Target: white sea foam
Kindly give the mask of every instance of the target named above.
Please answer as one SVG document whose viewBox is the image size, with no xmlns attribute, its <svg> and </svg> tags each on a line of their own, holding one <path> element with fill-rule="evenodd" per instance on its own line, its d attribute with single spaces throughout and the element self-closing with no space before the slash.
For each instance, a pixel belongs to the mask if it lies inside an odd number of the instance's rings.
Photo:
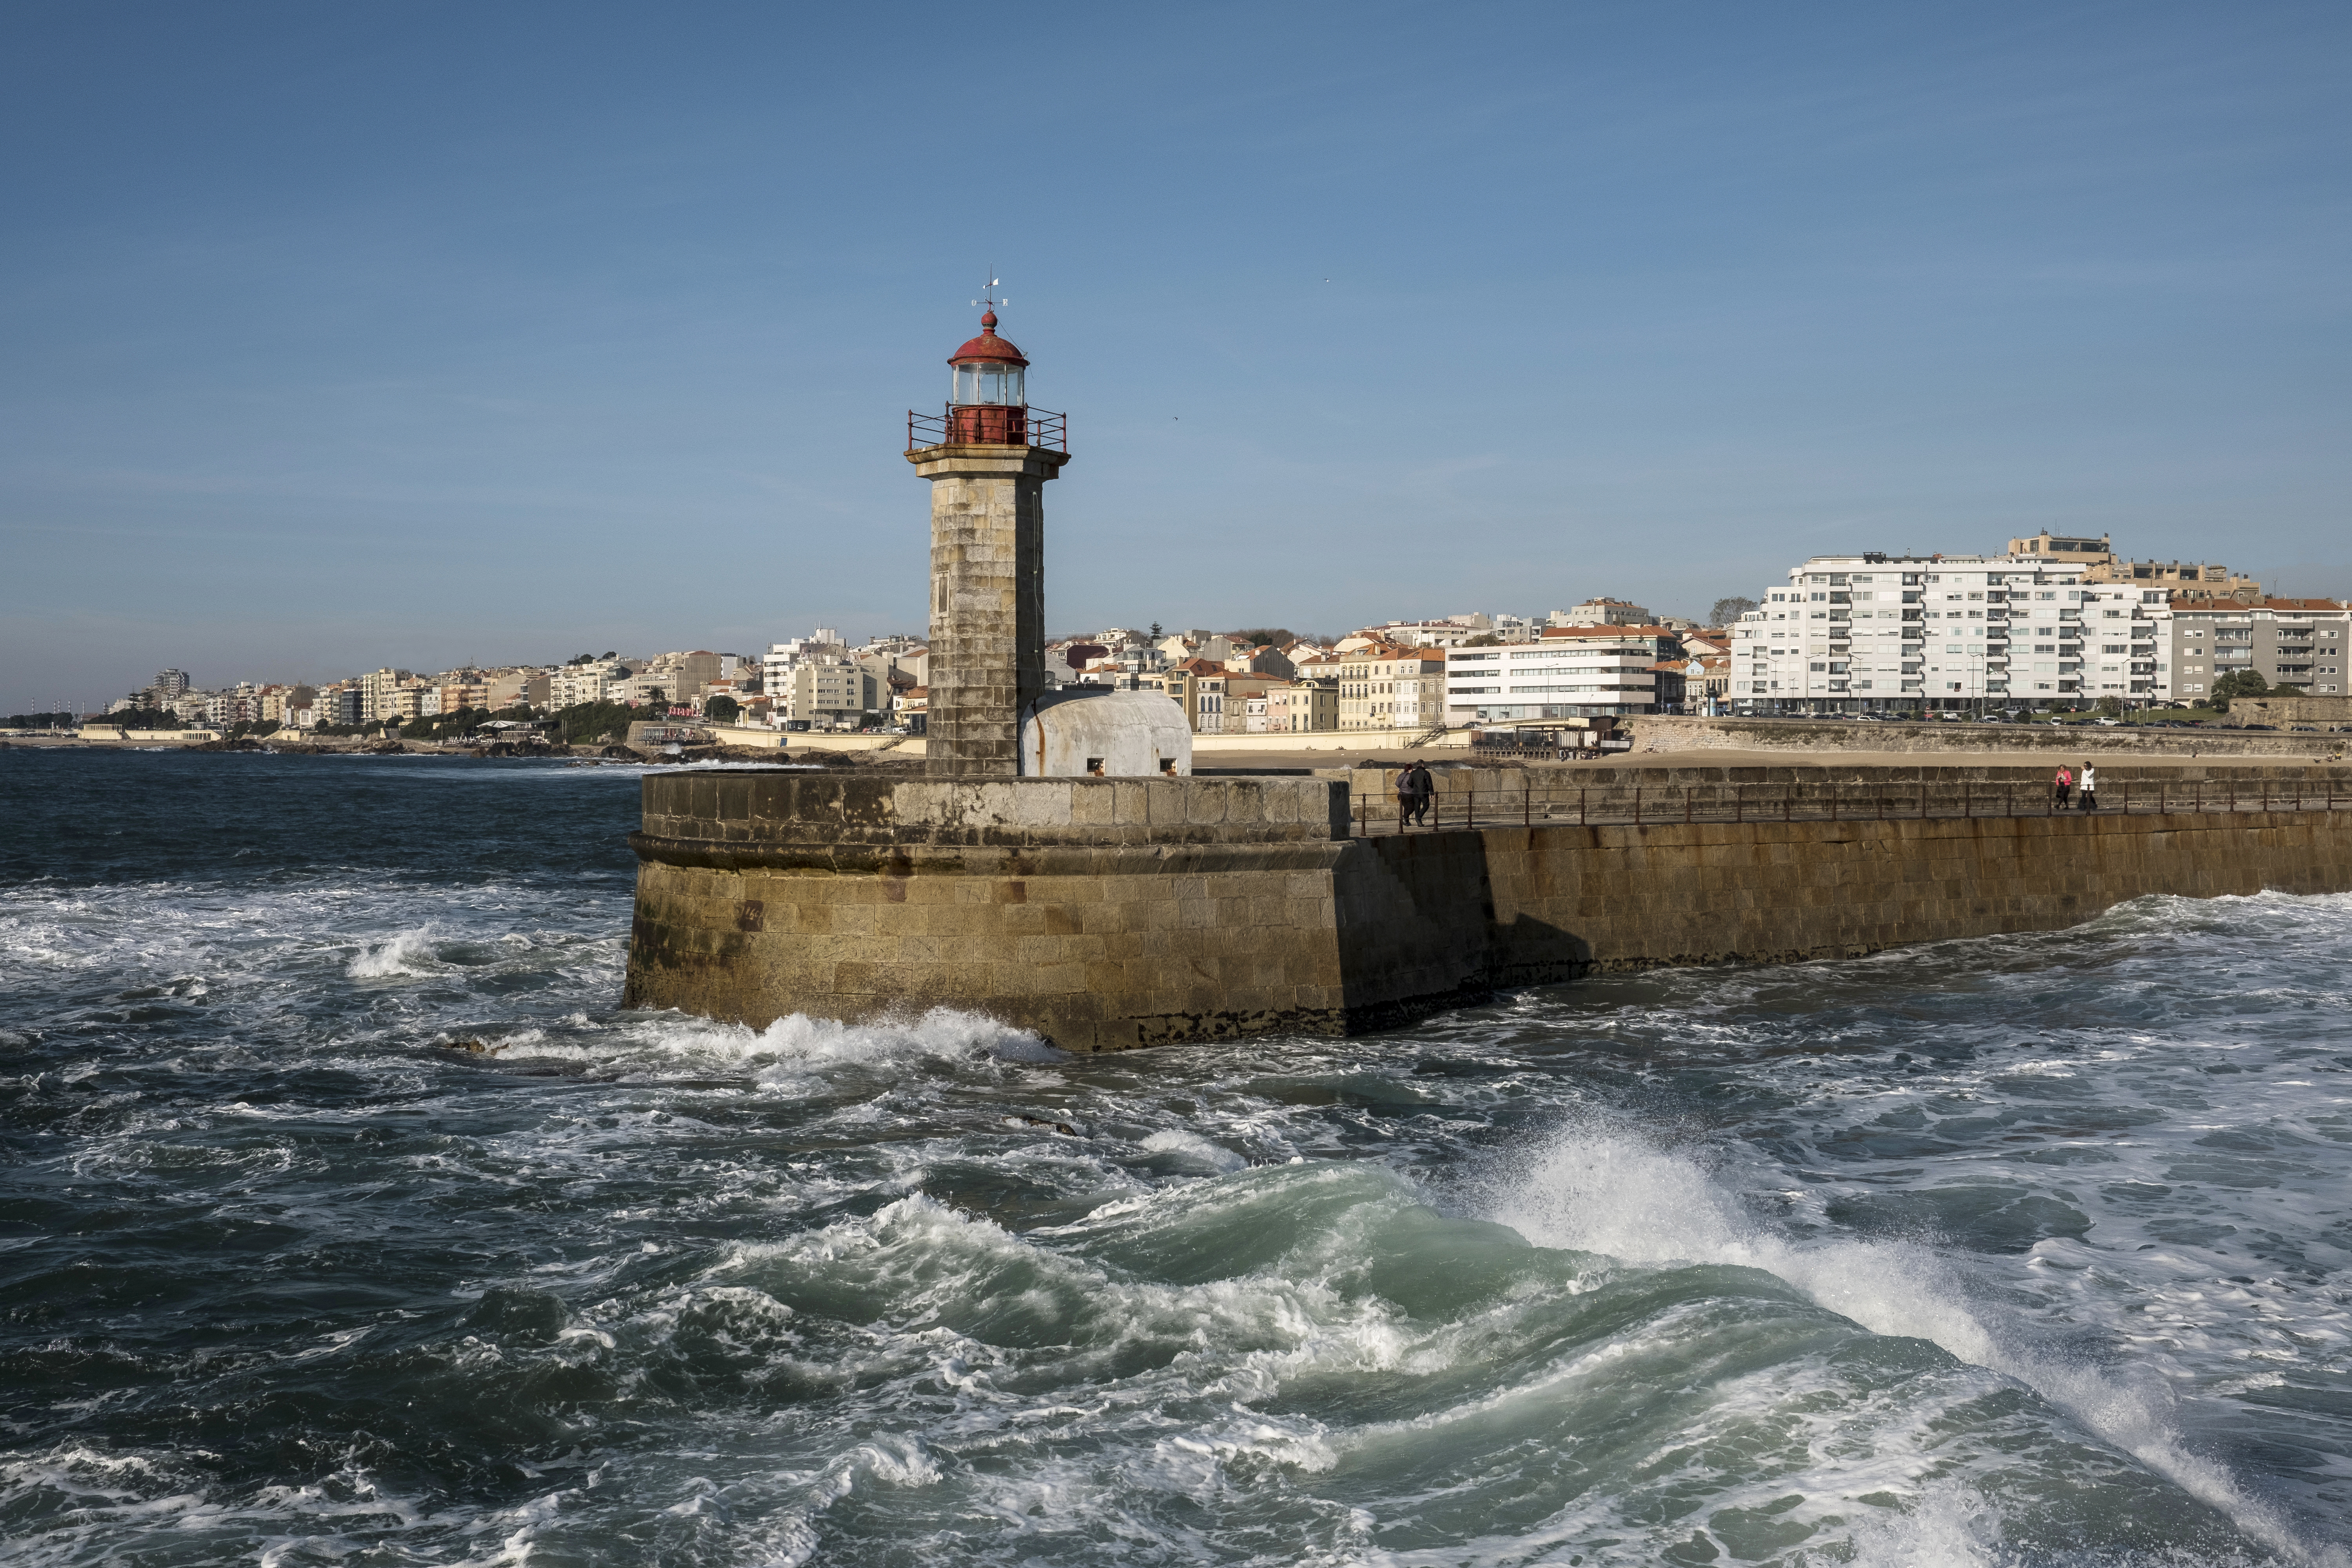
<svg viewBox="0 0 2352 1568">
<path fill-rule="evenodd" d="M 380 979 L 424 974 L 435 968 L 435 929 L 429 926 L 400 931 L 383 942 L 369 944 L 352 959 L 345 971 L 353 979 Z"/>
<path fill-rule="evenodd" d="M 1246 1168 L 1247 1159 L 1199 1134 L 1179 1129 L 1163 1129 L 1145 1136 L 1139 1146 L 1147 1152 L 1169 1156 L 1181 1167 L 1212 1173 L 1227 1173 Z"/>
<path fill-rule="evenodd" d="M 2114 1370 L 2084 1366 L 2034 1346 L 2029 1329 L 1971 1290 L 1966 1278 L 1925 1246 L 1882 1240 L 1790 1240 L 1748 1216 L 1731 1191 L 1692 1159 L 1622 1128 L 1591 1120 L 1563 1131 L 1497 1190 L 1487 1212 L 1538 1244 L 1596 1252 L 1642 1266 L 1695 1262 L 1764 1268 L 1874 1333 L 1928 1339 L 1958 1360 L 2013 1377 L 2081 1422 L 2085 1428 L 2229 1516 L 2251 1538 L 2293 1561 L 2336 1567 L 2352 1562 L 2343 1546 L 2303 1540 L 2278 1510 L 2254 1496 L 2223 1466 L 2189 1449 L 2175 1419 L 2170 1391 L 2153 1380 L 2135 1381 Z"/>
<path fill-rule="evenodd" d="M 514 1037 L 507 1045 L 508 1054 L 567 1058 L 609 1065 L 646 1064 L 693 1070 L 748 1071 L 760 1080 L 784 1087 L 824 1068 L 878 1066 L 923 1058 L 1049 1063 L 1067 1058 L 1033 1035 L 974 1013 L 938 1007 L 898 1019 L 855 1024 L 791 1014 L 761 1029 L 672 1014 L 626 1016 L 614 1026 L 598 1027 L 583 1017 L 561 1039 L 543 1033 Z"/>
</svg>

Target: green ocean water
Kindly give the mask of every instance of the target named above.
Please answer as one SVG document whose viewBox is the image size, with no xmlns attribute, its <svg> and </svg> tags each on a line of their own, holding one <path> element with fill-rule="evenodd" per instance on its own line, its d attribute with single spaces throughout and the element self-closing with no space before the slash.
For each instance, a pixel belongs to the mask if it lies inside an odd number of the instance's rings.
<svg viewBox="0 0 2352 1568">
<path fill-rule="evenodd" d="M 0 1542 L 21 1564 L 2165 1563 L 2352 1562 L 2352 899 L 2143 900 L 2077 930 L 1784 968 L 1688 971 L 1524 992 L 1390 1034 L 1072 1058 L 970 1015 L 851 1028 L 790 1019 L 762 1033 L 618 1008 L 636 792 L 632 771 L 404 758 L 45 754 L 0 752 Z"/>
</svg>

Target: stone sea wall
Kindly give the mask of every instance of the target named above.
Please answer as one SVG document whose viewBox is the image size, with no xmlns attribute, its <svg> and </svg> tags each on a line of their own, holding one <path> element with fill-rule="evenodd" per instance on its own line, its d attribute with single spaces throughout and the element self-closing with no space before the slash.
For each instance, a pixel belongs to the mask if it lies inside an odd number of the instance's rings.
<svg viewBox="0 0 2352 1568">
<path fill-rule="evenodd" d="M 950 783 L 755 773 L 650 774 L 625 1001 L 761 1026 L 791 1013 L 856 1020 L 948 1006 L 990 1014 L 1074 1050 L 1102 1050 L 1280 1030 L 1332 1034 L 1379 1026 L 1507 986 L 1668 964 L 1797 961 L 1950 938 L 2063 928 L 2137 896 L 2352 891 L 2352 809 L 2159 810 L 2042 816 L 1934 816 L 1980 781 L 1927 781 L 1928 816 L 1911 815 L 1922 781 L 1867 774 L 1840 785 L 1897 809 L 1859 819 L 1595 823 L 1524 819 L 1399 837 L 1348 837 L 1346 784 L 1323 778 Z M 1466 792 L 1481 775 L 1503 803 L 1509 770 L 1465 770 L 1448 781 Z M 2322 802 L 2331 781 L 2352 806 L 2352 779 L 2306 779 Z"/>
<path fill-rule="evenodd" d="M 1382 868 L 1415 889 L 1414 914 L 1427 931 L 1449 932 L 1447 973 L 1416 977 L 1413 984 L 1504 985 L 1666 965 L 1848 957 L 1920 942 L 2065 928 L 2132 899 L 2158 893 L 2200 898 L 2274 891 L 2325 893 L 2352 891 L 2352 810 L 2229 814 L 2062 815 L 2044 817 L 1496 828 L 1365 841 Z M 1343 955 L 1381 962 L 1386 934 L 1342 931 Z"/>
</svg>

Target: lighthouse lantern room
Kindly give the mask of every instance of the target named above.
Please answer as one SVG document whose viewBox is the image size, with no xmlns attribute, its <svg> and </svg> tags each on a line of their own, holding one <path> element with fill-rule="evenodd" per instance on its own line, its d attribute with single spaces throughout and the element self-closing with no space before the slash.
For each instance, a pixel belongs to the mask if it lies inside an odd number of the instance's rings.
<svg viewBox="0 0 2352 1568">
<path fill-rule="evenodd" d="M 953 379 L 949 409 L 947 440 L 951 444 L 1027 446 L 1024 374 L 1028 363 L 1014 345 L 995 334 L 997 318 L 992 309 L 982 317 L 982 333 L 963 344 L 950 359 Z"/>
</svg>

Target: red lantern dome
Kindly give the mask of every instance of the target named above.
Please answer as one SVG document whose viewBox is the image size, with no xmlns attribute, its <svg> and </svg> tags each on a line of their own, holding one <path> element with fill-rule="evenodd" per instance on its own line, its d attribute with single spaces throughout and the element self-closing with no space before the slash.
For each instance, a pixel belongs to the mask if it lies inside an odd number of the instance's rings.
<svg viewBox="0 0 2352 1568">
<path fill-rule="evenodd" d="M 982 317 L 982 334 L 965 342 L 950 359 L 953 379 L 950 405 L 948 440 L 953 444 L 1022 446 L 1027 443 L 1024 373 L 1029 363 L 1011 342 L 994 334 L 998 318 L 992 309 Z"/>
<path fill-rule="evenodd" d="M 960 366 L 967 363 L 996 363 L 1025 367 L 1030 363 L 1013 345 L 994 332 L 998 319 L 992 309 L 982 317 L 982 334 L 967 342 L 950 358 L 951 364 Z"/>
</svg>

